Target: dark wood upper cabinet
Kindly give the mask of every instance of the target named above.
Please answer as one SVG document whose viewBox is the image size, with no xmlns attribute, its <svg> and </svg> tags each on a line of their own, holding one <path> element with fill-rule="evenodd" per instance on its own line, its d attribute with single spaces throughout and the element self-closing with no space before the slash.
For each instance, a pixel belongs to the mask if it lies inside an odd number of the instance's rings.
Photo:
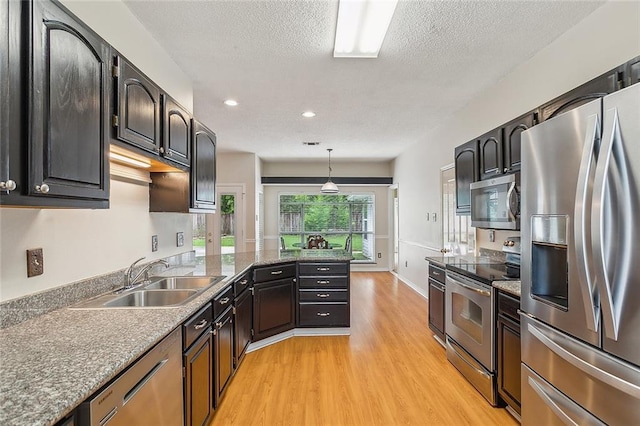
<svg viewBox="0 0 640 426">
<path fill-rule="evenodd" d="M 192 207 L 195 209 L 212 210 L 216 209 L 216 134 L 194 119 L 192 124 L 193 132 L 193 156 L 191 166 L 191 191 Z"/>
<path fill-rule="evenodd" d="M 11 29 L 17 24 L 11 22 L 10 15 L 10 4 L 13 2 L 3 1 L 0 5 L 0 20 L 3 24 L 3 29 L 0 33 L 0 52 L 3 52 L 0 58 L 0 98 L 2 101 L 0 103 L 0 197 L 7 195 L 10 191 L 15 190 L 16 180 L 19 180 L 17 176 L 13 176 L 9 161 L 10 156 L 9 147 L 10 135 L 9 137 L 10 122 L 9 118 L 10 102 L 11 99 L 9 86 L 10 42 L 9 43 Z"/>
<path fill-rule="evenodd" d="M 473 140 L 455 148 L 455 156 L 454 161 L 455 165 L 456 187 L 456 214 L 461 215 L 466 215 L 470 214 L 471 203 L 470 184 L 479 180 L 479 167 L 478 152 L 479 144 L 478 140 Z"/>
<path fill-rule="evenodd" d="M 521 166 L 521 136 L 523 132 L 536 124 L 538 115 L 537 111 L 532 111 L 513 120 L 503 126 L 503 173 L 512 173 L 520 170 Z"/>
<path fill-rule="evenodd" d="M 28 195 L 40 197 L 60 197 L 108 200 L 109 192 L 108 148 L 109 98 L 109 45 L 81 22 L 56 3 L 39 1 L 28 4 L 31 9 L 31 29 L 29 43 L 29 87 L 28 156 L 29 178 Z"/>
<path fill-rule="evenodd" d="M 162 138 L 162 146 L 159 150 L 163 156 L 173 161 L 189 167 L 191 160 L 191 114 L 166 94 L 162 94 L 162 109 L 163 115 Z"/>
<path fill-rule="evenodd" d="M 114 73 L 117 80 L 117 115 L 114 119 L 114 124 L 117 128 L 116 135 L 118 139 L 146 151 L 156 154 L 160 153 L 160 143 L 161 139 L 160 128 L 161 119 L 160 110 L 161 103 L 160 94 L 160 88 L 156 85 L 134 66 L 121 56 L 114 56 Z"/>
<path fill-rule="evenodd" d="M 622 88 L 624 83 L 624 65 L 610 71 L 562 95 L 540 107 L 541 120 L 545 121 L 556 116 L 593 100 L 601 98 Z"/>
<path fill-rule="evenodd" d="M 502 128 L 497 128 L 479 138 L 479 146 L 480 178 L 485 179 L 490 178 L 502 173 L 503 169 L 503 161 Z"/>
</svg>

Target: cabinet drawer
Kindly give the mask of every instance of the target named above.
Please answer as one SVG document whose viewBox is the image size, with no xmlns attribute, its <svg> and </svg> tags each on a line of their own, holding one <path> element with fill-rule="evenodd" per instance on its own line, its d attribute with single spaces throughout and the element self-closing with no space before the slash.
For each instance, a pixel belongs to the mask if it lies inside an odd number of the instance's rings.
<svg viewBox="0 0 640 426">
<path fill-rule="evenodd" d="M 317 276 L 319 277 L 299 277 L 299 288 L 308 288 L 323 289 L 327 288 L 346 289 L 348 285 L 348 277 L 345 276 L 341 277 Z"/>
<path fill-rule="evenodd" d="M 346 303 L 322 303 L 318 304 L 310 303 L 301 303 L 299 306 L 299 322 L 300 326 L 318 326 L 331 327 L 340 326 L 347 327 L 350 325 L 349 310 L 349 305 Z"/>
<path fill-rule="evenodd" d="M 264 282 L 273 280 L 277 279 L 281 279 L 295 277 L 296 273 L 295 264 L 291 263 L 289 264 L 283 264 L 266 267 L 260 267 L 254 269 L 254 282 Z"/>
<path fill-rule="evenodd" d="M 345 262 L 335 263 L 326 263 L 299 263 L 299 275 L 344 275 L 348 274 L 349 270 L 349 264 Z"/>
<path fill-rule="evenodd" d="M 249 271 L 242 275 L 233 282 L 234 293 L 234 297 L 238 297 L 241 294 L 248 288 L 249 288 L 253 285 L 252 274 L 253 272 Z"/>
<path fill-rule="evenodd" d="M 303 290 L 299 291 L 299 302 L 348 302 L 348 294 L 347 290 L 322 290 Z"/>
<path fill-rule="evenodd" d="M 519 324 L 520 322 L 518 311 L 520 305 L 520 301 L 518 298 L 508 295 L 501 291 L 498 291 L 498 313 L 507 317 Z"/>
<path fill-rule="evenodd" d="M 216 319 L 227 309 L 232 306 L 233 298 L 233 286 L 229 285 L 228 287 L 224 289 L 221 293 L 214 298 L 213 303 L 213 318 Z"/>
<path fill-rule="evenodd" d="M 443 284 L 445 283 L 445 271 L 442 269 L 430 263 L 429 266 L 429 277 L 430 277 Z"/>
<path fill-rule="evenodd" d="M 203 332 L 208 331 L 213 319 L 213 312 L 211 303 L 207 305 L 194 315 L 187 321 L 183 325 L 183 350 L 187 350 L 198 338 Z"/>
</svg>

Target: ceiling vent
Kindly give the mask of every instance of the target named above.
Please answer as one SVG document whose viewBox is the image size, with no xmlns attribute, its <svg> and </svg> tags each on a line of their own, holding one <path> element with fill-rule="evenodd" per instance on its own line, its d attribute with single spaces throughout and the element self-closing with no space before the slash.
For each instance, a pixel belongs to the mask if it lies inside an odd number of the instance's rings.
<svg viewBox="0 0 640 426">
<path fill-rule="evenodd" d="M 303 145 L 311 146 L 315 146 L 320 145 L 320 142 L 303 142 Z"/>
</svg>

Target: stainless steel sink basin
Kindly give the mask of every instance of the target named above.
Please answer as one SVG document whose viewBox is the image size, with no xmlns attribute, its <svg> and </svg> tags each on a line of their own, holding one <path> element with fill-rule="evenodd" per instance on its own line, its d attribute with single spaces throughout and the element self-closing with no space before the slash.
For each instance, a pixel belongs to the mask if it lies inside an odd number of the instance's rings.
<svg viewBox="0 0 640 426">
<path fill-rule="evenodd" d="M 154 277 L 150 279 L 152 284 L 145 285 L 145 289 L 190 289 L 203 290 L 220 281 L 223 277 Z"/>
<path fill-rule="evenodd" d="M 199 292 L 196 290 L 140 290 L 125 294 L 108 302 L 104 303 L 104 307 L 163 307 L 180 305 Z"/>
</svg>

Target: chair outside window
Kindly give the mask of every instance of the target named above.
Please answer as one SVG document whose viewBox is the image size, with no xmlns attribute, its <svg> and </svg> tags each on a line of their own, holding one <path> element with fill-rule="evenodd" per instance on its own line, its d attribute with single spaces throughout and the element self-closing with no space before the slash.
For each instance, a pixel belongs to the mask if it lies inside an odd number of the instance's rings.
<svg viewBox="0 0 640 426">
<path fill-rule="evenodd" d="M 345 241 L 345 249 L 347 252 L 351 252 L 351 236 L 348 236 Z"/>
<path fill-rule="evenodd" d="M 286 250 L 286 246 L 285 242 L 284 237 L 281 236 L 280 239 L 280 249 L 282 250 Z"/>
<path fill-rule="evenodd" d="M 320 235 L 310 235 L 307 239 L 307 248 L 310 249 L 324 249 L 328 248 L 328 242 Z"/>
</svg>

